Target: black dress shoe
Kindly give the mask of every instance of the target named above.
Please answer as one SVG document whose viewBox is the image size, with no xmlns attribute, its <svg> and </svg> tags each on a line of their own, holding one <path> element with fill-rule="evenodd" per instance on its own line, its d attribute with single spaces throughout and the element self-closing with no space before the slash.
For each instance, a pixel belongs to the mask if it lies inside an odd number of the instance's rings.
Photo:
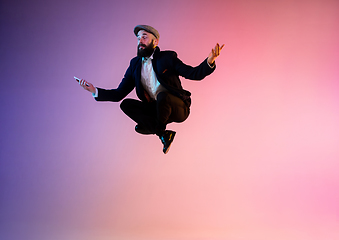
<svg viewBox="0 0 339 240">
<path fill-rule="evenodd" d="M 151 134 L 155 134 L 155 133 L 149 130 L 141 125 L 140 126 L 139 124 L 135 126 L 135 131 L 140 134 L 144 134 L 146 135 Z"/>
<path fill-rule="evenodd" d="M 166 130 L 160 137 L 161 140 L 164 146 L 163 147 L 163 152 L 166 154 L 168 152 L 172 142 L 173 142 L 174 137 L 176 133 L 176 132 L 168 130 Z"/>
</svg>

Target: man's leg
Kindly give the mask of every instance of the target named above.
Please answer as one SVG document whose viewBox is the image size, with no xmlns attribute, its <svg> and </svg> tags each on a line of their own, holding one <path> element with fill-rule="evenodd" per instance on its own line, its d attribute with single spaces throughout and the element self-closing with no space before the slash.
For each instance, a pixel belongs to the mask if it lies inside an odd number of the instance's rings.
<svg viewBox="0 0 339 240">
<path fill-rule="evenodd" d="M 156 133 L 159 137 L 164 145 L 163 151 L 166 155 L 170 147 L 176 133 L 174 131 L 166 130 L 166 124 L 173 122 L 182 122 L 187 119 L 189 113 L 189 109 L 183 101 L 179 98 L 167 92 L 160 92 L 157 97 L 157 120 Z"/>
<path fill-rule="evenodd" d="M 144 134 L 157 134 L 161 140 L 164 146 L 162 152 L 167 153 L 173 140 L 176 133 L 174 131 L 166 130 L 166 124 L 173 122 L 182 122 L 186 120 L 189 115 L 189 109 L 183 101 L 179 98 L 167 92 L 160 92 L 157 97 L 157 101 L 150 103 L 146 103 L 133 99 L 124 99 L 120 106 L 123 112 L 127 115 L 139 125 L 146 129 L 148 132 L 141 132 L 136 129 L 137 132 Z"/>
<path fill-rule="evenodd" d="M 157 124 L 156 103 L 157 102 L 148 103 L 142 102 L 138 100 L 132 99 L 124 99 L 120 105 L 120 107 L 124 113 L 137 123 L 136 130 L 138 132 L 144 134 L 154 134 L 156 133 L 155 129 Z"/>
<path fill-rule="evenodd" d="M 158 94 L 157 99 L 157 132 L 160 132 L 165 130 L 168 123 L 175 122 L 182 122 L 186 120 L 188 118 L 189 114 L 189 107 L 187 107 L 185 103 L 179 98 L 167 92 L 162 92 Z"/>
</svg>

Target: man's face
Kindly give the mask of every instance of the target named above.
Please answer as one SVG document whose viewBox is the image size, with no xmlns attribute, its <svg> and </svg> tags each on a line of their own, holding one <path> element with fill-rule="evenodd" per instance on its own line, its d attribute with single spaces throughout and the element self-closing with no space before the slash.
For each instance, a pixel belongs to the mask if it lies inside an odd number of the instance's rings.
<svg viewBox="0 0 339 240">
<path fill-rule="evenodd" d="M 137 52 L 138 56 L 143 57 L 150 57 L 158 43 L 158 39 L 155 38 L 154 35 L 143 30 L 140 30 L 138 33 L 137 37 L 138 39 L 138 45 Z"/>
</svg>

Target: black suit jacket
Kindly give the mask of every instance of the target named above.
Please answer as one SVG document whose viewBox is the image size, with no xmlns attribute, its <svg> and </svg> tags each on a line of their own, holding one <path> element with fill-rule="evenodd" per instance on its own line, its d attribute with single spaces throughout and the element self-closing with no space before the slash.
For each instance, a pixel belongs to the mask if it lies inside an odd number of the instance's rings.
<svg viewBox="0 0 339 240">
<path fill-rule="evenodd" d="M 191 94 L 190 92 L 183 89 L 180 81 L 179 76 L 192 80 L 201 80 L 214 71 L 216 67 L 211 68 L 208 64 L 206 58 L 198 67 L 193 67 L 185 64 L 178 58 L 176 53 L 172 51 L 161 51 L 157 46 L 153 56 L 152 64 L 158 80 L 162 86 L 164 86 L 169 92 L 183 100 L 188 107 L 192 103 L 190 98 Z M 147 101 L 141 81 L 141 75 L 142 57 L 135 57 L 130 62 L 130 64 L 122 80 L 117 89 L 111 89 L 109 90 L 98 88 L 98 94 L 97 101 L 110 101 L 117 102 L 125 98 L 135 87 L 138 98 L 142 101 Z"/>
</svg>

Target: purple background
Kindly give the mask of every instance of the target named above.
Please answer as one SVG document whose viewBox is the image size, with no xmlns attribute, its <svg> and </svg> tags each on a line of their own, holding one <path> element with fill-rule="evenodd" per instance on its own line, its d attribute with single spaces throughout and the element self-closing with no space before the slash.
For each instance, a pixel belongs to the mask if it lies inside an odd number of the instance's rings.
<svg viewBox="0 0 339 240">
<path fill-rule="evenodd" d="M 0 2 L 0 78 L 1 82 L 0 203 L 0 239 L 50 240 L 83 239 L 273 239 L 277 240 L 324 239 L 339 239 L 339 82 L 339 2 L 335 0 L 265 0 L 247 1 L 243 0 L 207 1 L 198 0 L 144 1 L 127 0 L 123 1 L 94 0 L 86 1 L 27 1 L 5 0 Z M 73 76 L 84 78 L 100 88 L 116 88 L 131 60 L 135 56 L 137 42 L 132 29 L 138 24 L 150 24 L 160 31 L 160 49 L 175 50 L 184 62 L 191 65 L 197 65 L 206 58 L 217 41 L 226 45 L 217 61 L 217 70 L 201 82 L 182 81 L 184 87 L 192 92 L 193 102 L 190 118 L 182 124 L 172 124 L 168 127 L 178 132 L 169 154 L 163 155 L 160 140 L 153 136 L 141 136 L 134 132 L 134 123 L 121 112 L 117 103 L 98 103 L 74 81 Z"/>
</svg>

